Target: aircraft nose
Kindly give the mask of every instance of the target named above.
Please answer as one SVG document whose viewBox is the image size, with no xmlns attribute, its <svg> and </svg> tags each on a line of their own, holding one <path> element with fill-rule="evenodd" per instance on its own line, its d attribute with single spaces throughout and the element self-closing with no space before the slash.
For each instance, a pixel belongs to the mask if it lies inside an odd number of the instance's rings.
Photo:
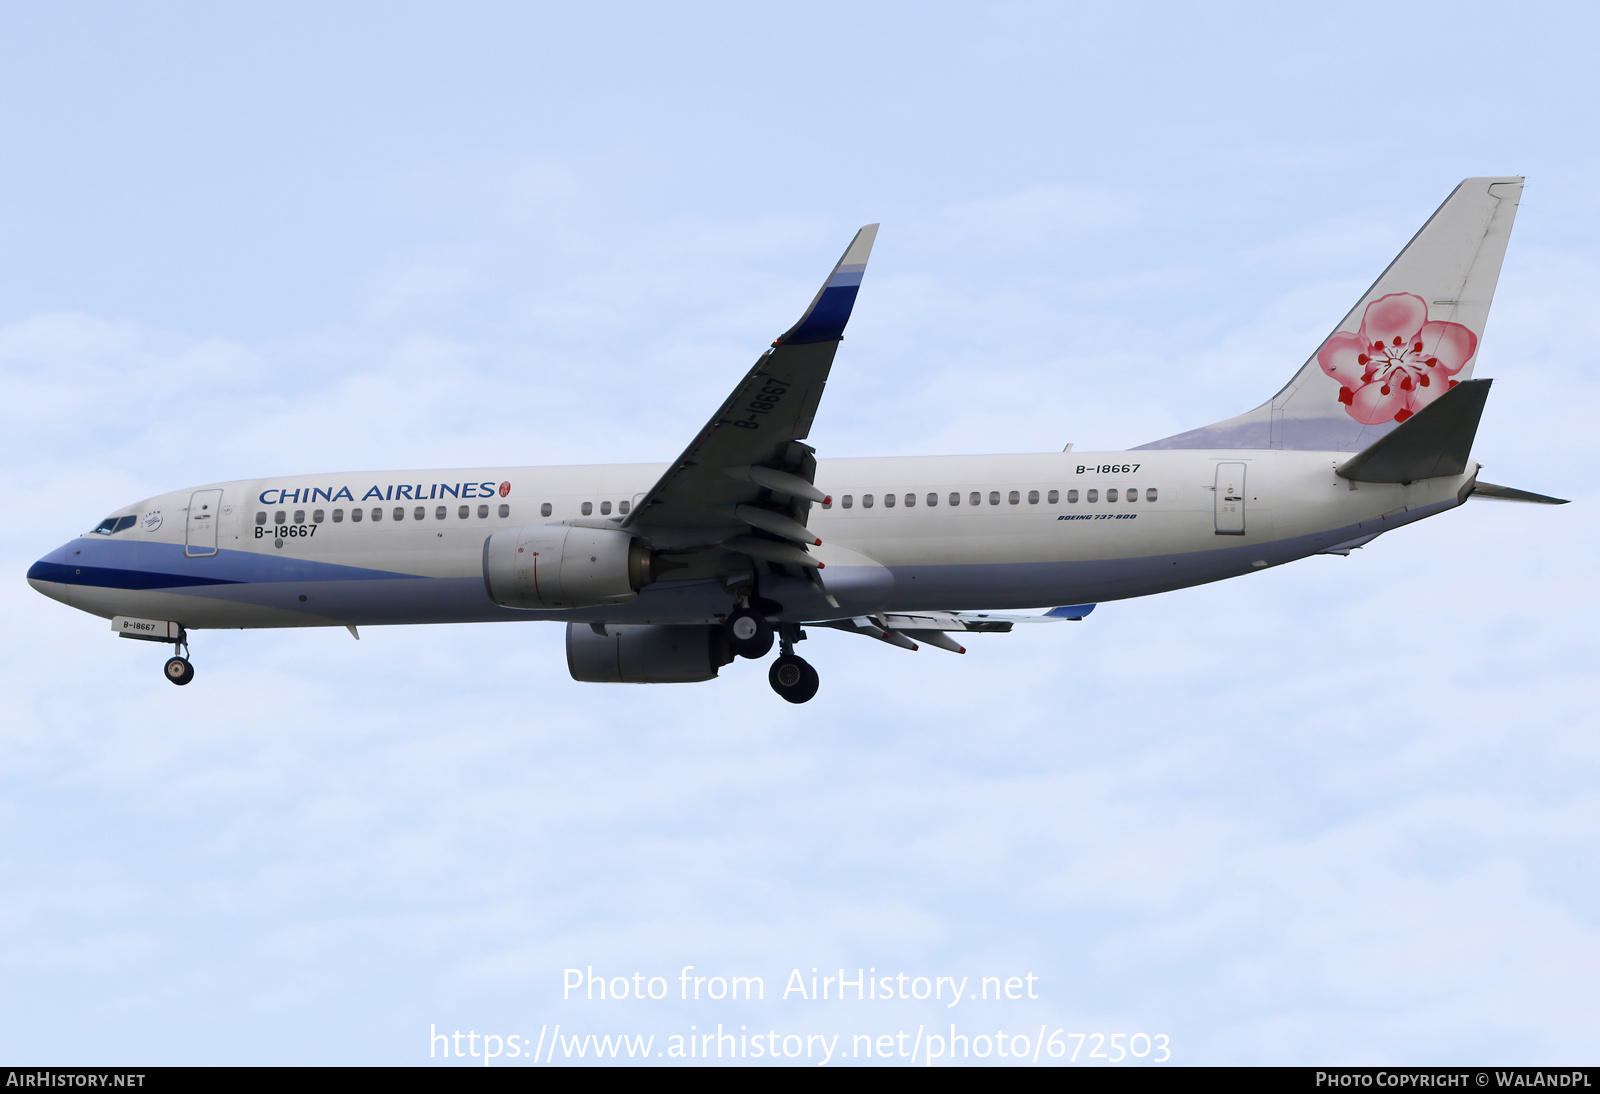
<svg viewBox="0 0 1600 1094">
<path fill-rule="evenodd" d="M 28 583 L 37 591 L 53 599 L 70 604 L 69 593 L 69 586 L 64 579 L 69 570 L 66 564 L 67 547 L 63 546 L 45 556 L 33 564 L 27 572 Z"/>
</svg>

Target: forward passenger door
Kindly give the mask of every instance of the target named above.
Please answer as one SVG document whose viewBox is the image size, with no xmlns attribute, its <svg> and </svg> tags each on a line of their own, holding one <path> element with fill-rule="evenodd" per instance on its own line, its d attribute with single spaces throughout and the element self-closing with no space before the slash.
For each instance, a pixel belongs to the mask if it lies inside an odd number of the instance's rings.
<svg viewBox="0 0 1600 1094">
<path fill-rule="evenodd" d="M 218 553 L 217 540 L 222 494 L 222 489 L 197 490 L 192 494 L 187 516 L 186 528 L 185 553 L 188 557 L 212 556 Z"/>
</svg>

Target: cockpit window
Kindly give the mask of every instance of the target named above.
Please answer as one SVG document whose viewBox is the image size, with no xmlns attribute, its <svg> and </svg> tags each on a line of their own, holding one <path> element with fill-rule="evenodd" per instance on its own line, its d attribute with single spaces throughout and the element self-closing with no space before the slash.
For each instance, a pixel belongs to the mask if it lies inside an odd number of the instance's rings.
<svg viewBox="0 0 1600 1094">
<path fill-rule="evenodd" d="M 94 534 L 111 535 L 131 528 L 136 521 L 136 517 L 131 514 L 119 517 L 109 517 L 104 520 L 92 530 Z"/>
</svg>

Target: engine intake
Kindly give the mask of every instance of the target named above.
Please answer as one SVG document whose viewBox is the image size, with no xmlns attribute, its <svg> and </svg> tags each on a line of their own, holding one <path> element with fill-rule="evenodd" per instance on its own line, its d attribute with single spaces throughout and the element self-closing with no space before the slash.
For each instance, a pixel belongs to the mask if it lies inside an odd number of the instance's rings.
<svg viewBox="0 0 1600 1094">
<path fill-rule="evenodd" d="M 603 635 L 589 624 L 573 623 L 567 626 L 566 647 L 569 671 L 573 679 L 583 682 L 618 683 L 669 683 L 706 681 L 717 677 L 719 668 L 733 660 L 721 625 L 603 625 Z"/>
<path fill-rule="evenodd" d="M 640 538 L 621 530 L 584 528 L 561 525 L 539 525 L 499 531 L 486 538 L 483 553 L 483 575 L 488 595 L 494 603 L 510 608 L 565 609 L 620 603 L 635 599 L 640 588 L 652 581 L 650 550 Z"/>
</svg>

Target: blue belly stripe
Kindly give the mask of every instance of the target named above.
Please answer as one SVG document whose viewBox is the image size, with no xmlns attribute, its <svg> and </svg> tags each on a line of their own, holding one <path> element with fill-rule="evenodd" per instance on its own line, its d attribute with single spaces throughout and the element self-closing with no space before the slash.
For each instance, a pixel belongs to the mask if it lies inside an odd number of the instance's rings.
<svg viewBox="0 0 1600 1094">
<path fill-rule="evenodd" d="M 33 564 L 26 575 L 31 579 L 63 584 L 134 590 L 265 583 L 403 579 L 422 580 L 421 576 L 273 554 L 225 549 L 212 556 L 186 557 L 182 544 L 156 544 L 81 537 Z"/>
<path fill-rule="evenodd" d="M 77 567 L 40 561 L 33 564 L 26 575 L 29 579 L 76 585 L 138 590 L 191 586 L 236 584 L 240 582 L 227 579 L 149 571 L 88 566 Z"/>
</svg>

